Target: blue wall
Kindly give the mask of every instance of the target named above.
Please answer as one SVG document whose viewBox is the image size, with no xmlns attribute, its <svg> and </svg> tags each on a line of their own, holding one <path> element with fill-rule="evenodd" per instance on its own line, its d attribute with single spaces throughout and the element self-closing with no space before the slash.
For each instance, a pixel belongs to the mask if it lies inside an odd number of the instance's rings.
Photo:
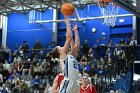
<svg viewBox="0 0 140 93">
<path fill-rule="evenodd" d="M 33 47 L 37 39 L 41 42 L 42 45 L 45 49 L 52 41 L 52 23 L 42 24 L 29 23 L 29 13 L 26 15 L 24 15 L 15 13 L 8 16 L 8 29 L 7 40 L 7 44 L 13 51 L 15 44 L 21 45 L 24 40 L 26 40 L 29 45 L 30 48 L 34 48 Z M 48 20 L 52 19 L 52 16 L 47 16 L 51 13 L 52 15 L 52 10 L 50 10 L 46 11 L 46 12 L 42 14 L 42 20 Z"/>
<path fill-rule="evenodd" d="M 105 32 L 107 37 L 107 41 L 109 41 L 111 37 L 112 38 L 113 38 L 116 43 L 118 43 L 120 39 L 120 37 L 123 37 L 126 41 L 129 34 L 130 36 L 132 33 L 132 17 L 121 17 L 116 19 L 116 26 L 112 27 L 107 26 L 103 24 L 103 19 L 93 20 L 85 20 L 87 21 L 83 24 L 84 23 L 78 23 L 78 26 L 82 29 L 79 29 L 80 36 L 81 42 L 81 44 L 83 44 L 85 39 L 87 39 L 89 44 L 91 47 L 95 44 L 96 40 L 96 39 L 100 39 L 102 38 L 102 34 L 100 33 Z M 78 9 L 78 13 L 80 18 L 95 17 L 101 16 L 102 15 L 98 6 L 87 6 L 82 10 Z M 64 33 L 65 34 L 63 30 L 65 30 L 62 28 L 65 28 L 65 24 L 63 23 L 59 23 L 58 26 L 59 26 L 59 30 L 58 30 L 61 35 Z M 130 13 L 121 8 L 120 9 L 118 14 L 130 14 Z M 62 14 L 59 11 L 59 19 L 63 19 L 64 18 Z M 93 29 L 91 28 L 96 28 L 96 33 L 93 35 L 91 30 Z M 63 45 L 64 44 L 64 40 L 59 40 L 61 41 L 57 43 L 61 45 Z M 121 18 L 122 20 L 123 18 L 124 22 L 121 23 L 120 21 Z M 75 17 L 73 14 L 71 18 L 75 18 Z M 72 21 L 71 24 L 73 23 Z"/>
<path fill-rule="evenodd" d="M 45 49 L 52 40 L 52 23 L 34 24 L 29 24 L 28 19 L 29 14 L 25 15 L 15 13 L 8 16 L 8 32 L 7 45 L 12 49 L 13 49 L 15 44 L 19 44 L 19 46 L 22 42 L 22 41 L 26 40 L 29 45 L 30 48 L 32 48 L 37 38 L 38 39 L 39 39 Z M 110 38 L 110 37 L 115 39 L 115 42 L 119 42 L 119 38 L 115 37 L 122 34 L 126 33 L 132 34 L 132 17 L 125 17 L 121 18 L 117 18 L 116 22 L 116 26 L 112 27 L 107 26 L 103 24 L 103 19 L 93 20 L 86 20 L 86 22 L 85 23 L 79 22 L 77 22 L 79 27 L 79 31 L 81 42 L 81 44 L 83 44 L 85 39 L 87 39 L 89 43 L 90 46 L 92 46 L 95 44 L 96 40 L 102 38 L 102 34 L 100 33 L 104 32 L 106 33 L 107 39 L 108 41 Z M 99 6 L 86 6 L 83 10 L 77 9 L 80 18 L 95 17 L 101 16 L 101 13 L 99 8 L 97 7 Z M 58 36 L 57 34 L 58 41 L 58 45 L 63 45 L 65 41 L 65 29 L 66 27 L 64 22 L 60 22 L 62 23 L 58 23 Z M 42 20 L 51 20 L 53 16 L 53 10 L 49 10 L 42 14 Z M 130 13 L 124 10 L 125 9 L 120 8 L 119 14 L 128 14 Z M 58 19 L 64 19 L 64 17 L 60 11 L 58 14 Z M 92 28 L 96 28 L 96 33 L 94 34 L 92 34 Z M 124 19 L 124 22 L 122 23 L 119 22 L 120 19 Z M 71 17 L 71 18 L 75 18 L 75 17 L 74 13 Z M 127 38 L 126 35 L 122 35 L 122 37 Z M 73 22 L 70 23 L 73 24 Z"/>
</svg>

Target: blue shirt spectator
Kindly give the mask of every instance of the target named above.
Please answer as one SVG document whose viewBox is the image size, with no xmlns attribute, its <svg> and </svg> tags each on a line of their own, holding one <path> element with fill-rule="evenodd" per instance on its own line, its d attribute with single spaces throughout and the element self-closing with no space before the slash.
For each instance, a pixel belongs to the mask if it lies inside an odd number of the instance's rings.
<svg viewBox="0 0 140 93">
<path fill-rule="evenodd" d="M 33 86 L 35 84 L 39 85 L 40 84 L 40 80 L 38 76 L 35 76 L 35 77 L 32 81 Z"/>
</svg>

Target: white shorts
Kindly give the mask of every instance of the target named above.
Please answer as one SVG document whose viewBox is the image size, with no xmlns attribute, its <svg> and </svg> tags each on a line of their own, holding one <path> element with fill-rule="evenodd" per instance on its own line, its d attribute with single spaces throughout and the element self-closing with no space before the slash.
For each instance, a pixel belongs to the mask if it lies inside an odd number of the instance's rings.
<svg viewBox="0 0 140 93">
<path fill-rule="evenodd" d="M 80 86 L 76 80 L 74 80 L 64 79 L 61 83 L 59 93 L 81 93 L 79 92 L 80 90 Z"/>
</svg>

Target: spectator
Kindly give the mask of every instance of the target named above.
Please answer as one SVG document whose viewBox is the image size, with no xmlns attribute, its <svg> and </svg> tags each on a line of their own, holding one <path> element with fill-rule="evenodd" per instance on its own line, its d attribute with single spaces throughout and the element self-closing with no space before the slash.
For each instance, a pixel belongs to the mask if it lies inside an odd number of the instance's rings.
<svg viewBox="0 0 140 93">
<path fill-rule="evenodd" d="M 6 70 L 10 71 L 10 65 L 6 59 L 5 62 L 3 65 L 3 66 Z"/>
<path fill-rule="evenodd" d="M 4 85 L 6 84 L 3 84 L 0 90 L 1 93 L 8 93 L 8 88 Z"/>
<path fill-rule="evenodd" d="M 23 63 L 24 66 L 23 67 L 22 75 L 30 75 L 30 62 L 31 60 L 29 58 L 27 61 L 26 59 Z"/>
<path fill-rule="evenodd" d="M 40 42 L 38 41 L 40 40 L 36 40 L 36 43 L 34 45 L 34 49 L 42 49 L 42 46 Z"/>
<path fill-rule="evenodd" d="M 133 60 L 136 60 L 136 49 L 137 41 L 134 37 L 134 35 L 131 40 L 129 45 L 132 46 L 130 48 L 131 52 L 131 56 L 129 57 L 132 57 Z"/>
<path fill-rule="evenodd" d="M 105 63 L 104 58 L 101 57 L 98 64 L 96 65 L 98 66 L 103 65 L 104 67 Z"/>
<path fill-rule="evenodd" d="M 2 86 L 3 82 L 3 76 L 4 75 L 0 74 L 0 86 Z"/>
<path fill-rule="evenodd" d="M 28 93 L 28 86 L 24 79 L 22 80 L 21 81 L 20 85 L 21 89 L 21 93 Z"/>
<path fill-rule="evenodd" d="M 96 43 L 95 43 L 94 47 L 98 47 L 102 44 L 100 44 L 100 39 L 96 39 Z"/>
<path fill-rule="evenodd" d="M 129 45 L 131 40 L 131 37 L 129 36 L 127 41 L 127 45 Z"/>
<path fill-rule="evenodd" d="M 51 92 L 53 91 L 51 86 L 49 85 L 51 84 L 47 84 L 47 86 L 45 88 L 44 93 L 57 93 L 55 92 Z M 57 92 L 58 92 L 58 91 L 57 90 Z"/>
<path fill-rule="evenodd" d="M 85 62 L 87 62 L 87 58 L 84 54 L 81 58 L 80 63 L 82 63 L 84 66 Z"/>
<path fill-rule="evenodd" d="M 87 56 L 89 49 L 88 41 L 86 39 L 85 42 L 84 42 L 82 50 L 83 54 Z"/>
<path fill-rule="evenodd" d="M 88 63 L 93 64 L 97 61 L 94 55 L 94 52 L 92 48 L 90 48 L 88 54 Z"/>
<path fill-rule="evenodd" d="M 38 62 L 34 67 L 34 73 L 33 77 L 36 76 L 40 76 L 42 74 L 40 70 L 40 64 Z"/>
<path fill-rule="evenodd" d="M 105 55 L 105 60 L 109 58 L 110 57 L 112 57 L 112 53 L 113 54 L 110 48 L 107 48 Z"/>
<path fill-rule="evenodd" d="M 23 68 L 24 66 L 22 62 L 21 61 L 18 65 L 18 70 L 17 70 L 20 75 L 22 75 Z"/>
<path fill-rule="evenodd" d="M 121 45 L 125 45 L 126 43 L 124 39 L 125 38 L 121 38 L 119 44 Z"/>
<path fill-rule="evenodd" d="M 5 54 L 4 47 L 2 44 L 0 50 L 1 50 L 0 55 L 0 62 L 4 63 L 5 61 L 5 57 L 4 59 Z"/>
<path fill-rule="evenodd" d="M 7 47 L 9 46 L 6 46 L 5 51 L 5 60 L 9 61 L 9 57 L 11 50 Z"/>
<path fill-rule="evenodd" d="M 56 45 L 54 41 L 52 41 L 48 48 L 49 49 L 51 50 L 52 49 L 56 47 Z"/>
<path fill-rule="evenodd" d="M 40 86 L 40 81 L 39 76 L 36 75 L 34 79 L 32 80 L 32 84 L 34 92 L 35 93 L 39 93 L 39 88 L 40 88 L 39 84 Z"/>
<path fill-rule="evenodd" d="M 0 62 L 0 73 L 2 73 L 4 69 L 3 65 L 4 64 Z"/>
<path fill-rule="evenodd" d="M 96 73 L 98 77 L 102 77 L 105 73 L 105 70 L 103 65 L 101 65 L 96 69 Z"/>
<path fill-rule="evenodd" d="M 137 45 L 137 41 L 134 36 L 133 36 L 129 44 L 129 45 L 133 46 Z"/>
<path fill-rule="evenodd" d="M 103 36 L 101 41 L 101 45 L 104 46 L 108 45 L 107 44 L 107 41 L 106 36 Z"/>
<path fill-rule="evenodd" d="M 14 80 L 14 84 L 12 84 L 12 93 L 20 93 L 20 82 L 18 78 L 15 82 Z"/>
<path fill-rule="evenodd" d="M 113 39 L 110 39 L 109 43 L 108 44 L 109 47 L 114 46 L 115 46 L 115 42 L 114 44 Z"/>
<path fill-rule="evenodd" d="M 111 58 L 109 57 L 107 61 L 106 69 L 107 75 L 108 83 L 112 83 L 111 82 L 112 77 L 111 77 L 113 73 L 113 66 Z"/>
<path fill-rule="evenodd" d="M 20 49 L 23 49 L 19 52 L 23 53 L 23 59 L 26 59 L 27 57 L 28 52 L 29 54 L 28 48 L 29 50 L 29 47 L 26 41 L 23 41 L 22 45 L 21 45 Z"/>
<path fill-rule="evenodd" d="M 95 74 L 96 69 L 94 65 L 92 63 L 90 73 L 89 74 L 91 78 L 91 82 L 93 86 L 95 83 L 95 78 L 94 80 Z"/>
</svg>

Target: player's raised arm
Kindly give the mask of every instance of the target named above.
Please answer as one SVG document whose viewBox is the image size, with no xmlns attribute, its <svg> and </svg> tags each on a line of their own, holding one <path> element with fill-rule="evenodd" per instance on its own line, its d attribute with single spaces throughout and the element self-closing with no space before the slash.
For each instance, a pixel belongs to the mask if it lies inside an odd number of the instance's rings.
<svg viewBox="0 0 140 93">
<path fill-rule="evenodd" d="M 72 37 L 72 32 L 70 26 L 70 18 L 69 20 L 68 16 L 65 16 L 66 30 L 66 40 L 64 45 L 63 48 L 62 48 L 60 53 L 62 53 L 62 57 L 60 58 L 65 58 L 63 54 L 67 54 L 66 53 L 68 50 L 69 49 Z"/>
<path fill-rule="evenodd" d="M 72 54 L 75 58 L 78 51 L 80 46 L 80 42 L 78 30 L 77 24 L 74 24 L 73 30 L 75 33 L 75 43 L 73 48 L 72 49 L 71 55 Z M 73 42 L 74 42 L 74 41 L 73 40 Z"/>
<path fill-rule="evenodd" d="M 58 84 L 58 76 L 56 76 L 53 82 L 52 89 L 52 93 L 59 93 Z"/>
</svg>

